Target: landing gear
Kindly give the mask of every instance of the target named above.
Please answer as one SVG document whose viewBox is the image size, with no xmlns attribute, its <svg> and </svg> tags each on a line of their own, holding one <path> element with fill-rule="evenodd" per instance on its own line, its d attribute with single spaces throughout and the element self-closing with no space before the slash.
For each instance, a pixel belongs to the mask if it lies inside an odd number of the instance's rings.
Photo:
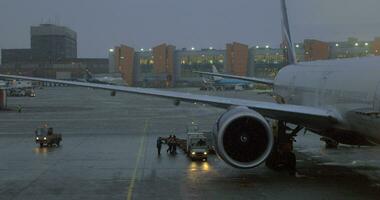
<svg viewBox="0 0 380 200">
<path fill-rule="evenodd" d="M 265 164 L 269 168 L 275 170 L 288 170 L 291 175 L 295 175 L 296 171 L 296 157 L 293 151 L 293 143 L 295 140 L 294 138 L 301 129 L 303 128 L 299 126 L 293 129 L 287 127 L 285 122 L 279 121 L 274 121 L 273 124 L 274 141 L 274 145 L 271 153 L 267 159 Z"/>
</svg>

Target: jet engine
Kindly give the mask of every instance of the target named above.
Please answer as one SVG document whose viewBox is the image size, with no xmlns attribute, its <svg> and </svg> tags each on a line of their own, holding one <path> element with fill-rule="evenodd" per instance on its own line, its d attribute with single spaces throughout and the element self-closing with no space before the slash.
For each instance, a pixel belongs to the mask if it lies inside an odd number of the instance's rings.
<svg viewBox="0 0 380 200">
<path fill-rule="evenodd" d="M 214 127 L 213 133 L 215 141 L 215 150 L 222 159 L 229 164 L 234 167 L 247 169 L 256 167 L 266 160 L 270 153 L 273 147 L 273 135 L 271 127 L 265 118 L 257 112 L 246 107 L 235 107 L 224 113 L 218 120 Z"/>
</svg>

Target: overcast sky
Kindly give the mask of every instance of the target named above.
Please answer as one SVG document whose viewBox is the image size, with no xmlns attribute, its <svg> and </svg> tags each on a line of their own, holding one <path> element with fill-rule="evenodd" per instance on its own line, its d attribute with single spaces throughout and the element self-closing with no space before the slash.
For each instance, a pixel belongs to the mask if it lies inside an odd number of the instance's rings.
<svg viewBox="0 0 380 200">
<path fill-rule="evenodd" d="M 178 49 L 193 46 L 197 48 L 212 46 L 216 48 L 224 48 L 226 42 L 236 41 L 248 44 L 252 46 L 269 44 L 278 46 L 281 40 L 280 25 L 280 0 L 0 0 L 0 48 L 30 48 L 30 26 L 39 24 L 43 22 L 55 22 L 69 27 L 78 33 L 78 56 L 83 57 L 107 57 L 107 49 L 120 44 L 125 44 L 137 48 L 148 48 L 164 42 L 175 45 Z M 376 36 L 380 36 L 380 0 L 288 0 L 289 16 L 293 37 L 296 42 L 301 41 L 306 38 L 318 39 L 327 41 L 344 40 L 351 36 L 366 40 L 371 40 Z"/>
</svg>

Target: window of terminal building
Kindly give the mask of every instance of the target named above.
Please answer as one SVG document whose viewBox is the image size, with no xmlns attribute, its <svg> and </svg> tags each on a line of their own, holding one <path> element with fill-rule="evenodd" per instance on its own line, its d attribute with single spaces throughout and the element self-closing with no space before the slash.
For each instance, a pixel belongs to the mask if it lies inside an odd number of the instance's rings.
<svg viewBox="0 0 380 200">
<path fill-rule="evenodd" d="M 193 71 L 206 71 L 211 72 L 212 70 L 212 66 L 215 66 L 219 71 L 223 71 L 224 65 L 224 55 L 220 54 L 221 55 L 211 55 L 201 54 L 199 55 L 195 55 L 181 56 L 179 59 L 180 67 L 180 71 L 181 77 L 198 77 L 199 75 L 193 73 Z"/>
<path fill-rule="evenodd" d="M 148 74 L 153 73 L 153 63 L 154 65 L 153 57 L 149 56 L 150 57 L 144 57 L 139 59 L 139 63 L 140 73 L 144 74 Z"/>
<path fill-rule="evenodd" d="M 270 65 L 265 64 L 261 65 L 255 66 L 255 77 L 268 78 L 274 78 L 277 74 L 280 69 L 284 66 L 284 64 Z"/>
<path fill-rule="evenodd" d="M 273 54 L 267 53 L 263 54 L 256 54 L 254 60 L 255 64 L 280 64 L 285 62 L 285 60 L 284 56 L 280 53 L 275 53 Z"/>
</svg>

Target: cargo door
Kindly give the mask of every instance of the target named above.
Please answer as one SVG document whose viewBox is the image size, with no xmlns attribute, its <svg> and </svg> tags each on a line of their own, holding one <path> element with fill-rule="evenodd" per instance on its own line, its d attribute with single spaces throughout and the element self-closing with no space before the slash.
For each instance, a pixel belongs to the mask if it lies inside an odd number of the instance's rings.
<svg viewBox="0 0 380 200">
<path fill-rule="evenodd" d="M 374 104 L 374 108 L 375 110 L 380 112 L 380 81 L 377 86 L 376 92 L 375 93 Z"/>
</svg>

